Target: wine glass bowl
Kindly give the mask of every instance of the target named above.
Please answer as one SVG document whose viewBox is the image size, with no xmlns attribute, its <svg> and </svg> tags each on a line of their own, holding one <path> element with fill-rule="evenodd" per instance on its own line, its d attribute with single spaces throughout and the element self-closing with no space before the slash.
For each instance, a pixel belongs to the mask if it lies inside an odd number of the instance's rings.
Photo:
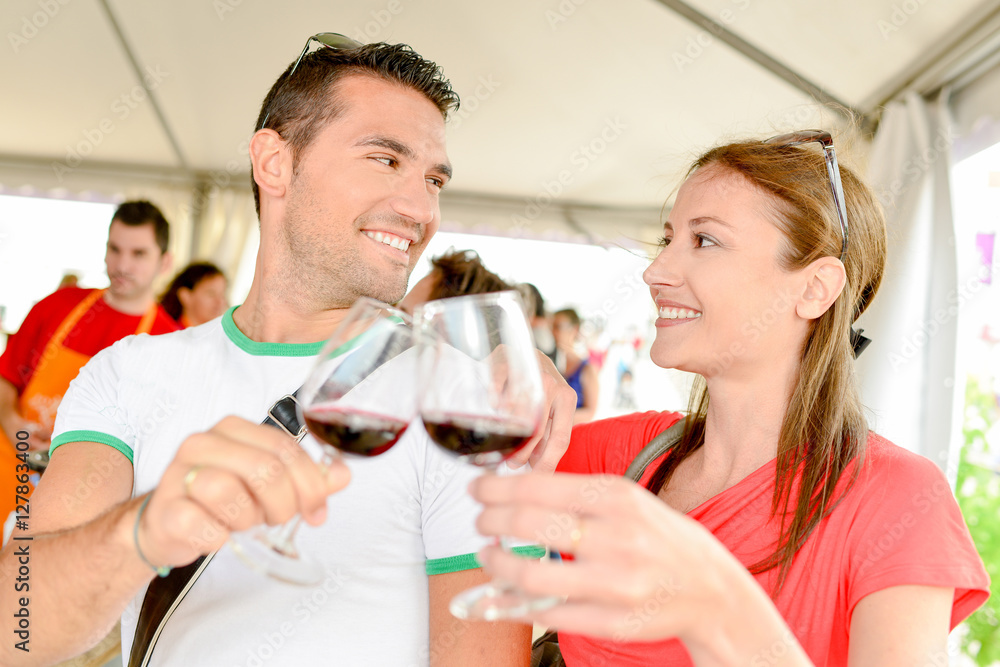
<svg viewBox="0 0 1000 667">
<path fill-rule="evenodd" d="M 416 391 L 411 387 L 416 361 L 413 332 L 406 314 L 378 301 L 363 298 L 356 303 L 341 326 L 319 353 L 315 367 L 299 393 L 297 404 L 300 418 L 314 438 L 324 445 L 331 456 L 339 452 L 354 456 L 377 456 L 389 450 L 399 439 L 417 413 Z"/>
</svg>

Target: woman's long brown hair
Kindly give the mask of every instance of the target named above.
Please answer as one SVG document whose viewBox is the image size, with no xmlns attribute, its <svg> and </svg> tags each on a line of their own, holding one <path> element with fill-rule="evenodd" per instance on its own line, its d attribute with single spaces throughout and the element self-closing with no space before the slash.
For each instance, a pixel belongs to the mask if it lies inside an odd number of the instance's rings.
<svg viewBox="0 0 1000 667">
<path fill-rule="evenodd" d="M 856 380 L 852 347 L 849 338 L 850 325 L 868 306 L 879 287 L 885 263 L 886 235 L 884 215 L 873 193 L 851 170 L 840 167 L 847 208 L 849 242 L 844 262 L 847 278 L 843 293 L 826 313 L 815 320 L 800 352 L 800 369 L 780 432 L 776 462 L 776 481 L 771 510 L 772 519 L 780 517 L 780 534 L 772 554 L 748 568 L 755 574 L 780 567 L 775 593 L 782 587 L 795 555 L 822 519 L 829 515 L 836 504 L 835 489 L 853 461 L 855 478 L 864 459 L 868 430 Z M 711 167 L 740 175 L 771 199 L 768 215 L 787 241 L 779 254 L 781 266 L 786 272 L 802 269 L 821 256 L 840 257 L 841 231 L 822 153 L 807 146 L 782 146 L 751 141 L 716 147 L 697 159 L 687 175 Z M 710 399 L 705 380 L 699 376 L 692 390 L 689 405 L 690 414 L 681 440 L 657 469 L 646 487 L 658 494 L 682 461 L 704 444 L 706 416 Z M 794 492 L 796 475 L 801 475 L 800 491 Z"/>
</svg>

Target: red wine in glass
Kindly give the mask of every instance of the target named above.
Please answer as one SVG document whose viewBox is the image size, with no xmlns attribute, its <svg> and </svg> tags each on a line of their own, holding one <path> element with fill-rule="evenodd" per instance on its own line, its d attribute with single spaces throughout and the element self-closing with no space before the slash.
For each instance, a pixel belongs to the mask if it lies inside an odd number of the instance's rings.
<svg viewBox="0 0 1000 667">
<path fill-rule="evenodd" d="M 318 439 L 346 453 L 368 457 L 380 455 L 392 447 L 405 432 L 409 423 L 395 417 L 342 408 L 336 405 L 320 404 L 303 410 L 304 420 L 310 432 Z"/>
<path fill-rule="evenodd" d="M 472 462 L 478 465 L 491 465 L 507 459 L 528 442 L 534 434 L 531 427 L 512 424 L 509 419 L 494 417 L 458 414 L 446 414 L 442 415 L 426 414 L 422 417 L 425 429 L 433 441 L 445 449 L 457 455 L 472 457 Z"/>
</svg>

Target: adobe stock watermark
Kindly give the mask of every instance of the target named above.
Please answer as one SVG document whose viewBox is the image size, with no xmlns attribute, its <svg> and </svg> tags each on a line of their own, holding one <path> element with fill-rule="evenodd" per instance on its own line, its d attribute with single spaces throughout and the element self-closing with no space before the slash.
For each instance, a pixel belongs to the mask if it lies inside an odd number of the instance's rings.
<svg viewBox="0 0 1000 667">
<path fill-rule="evenodd" d="M 935 480 L 931 487 L 921 489 L 912 495 L 911 502 L 915 510 L 902 513 L 893 521 L 883 521 L 880 527 L 883 531 L 877 539 L 873 537 L 865 554 L 865 559 L 858 568 L 859 574 L 864 572 L 884 558 L 900 548 L 899 544 L 910 530 L 921 525 L 917 517 L 927 515 L 937 503 L 946 498 L 954 498 L 953 493 L 945 478 L 941 477 Z"/>
<path fill-rule="evenodd" d="M 759 315 L 755 316 L 744 322 L 740 329 L 741 339 L 732 342 L 729 347 L 721 353 L 714 353 L 709 369 L 709 374 L 717 374 L 728 368 L 740 357 L 748 352 L 749 348 L 744 341 L 755 342 L 761 338 L 778 320 L 781 315 L 794 308 L 795 302 L 794 296 L 790 291 L 785 290 L 774 297 L 769 306 L 762 310 Z"/>
<path fill-rule="evenodd" d="M 220 22 L 225 20 L 228 14 L 234 12 L 237 8 L 243 4 L 243 0 L 213 0 L 212 6 Z"/>
<path fill-rule="evenodd" d="M 642 630 L 643 626 L 654 620 L 663 610 L 681 591 L 682 587 L 678 581 L 672 577 L 659 579 L 655 588 L 642 602 L 635 604 L 623 619 L 624 628 L 613 635 L 612 639 L 616 642 L 623 642 L 639 634 Z"/>
<path fill-rule="evenodd" d="M 621 303 L 628 300 L 638 291 L 646 291 L 648 287 L 643 280 L 644 267 L 622 275 L 614 284 L 613 290 L 617 298 L 607 297 L 601 303 L 598 311 L 588 314 L 585 320 L 581 325 L 581 334 L 585 337 L 593 336 L 599 333 L 607 324 L 610 319 L 618 310 Z"/>
<path fill-rule="evenodd" d="M 452 130 L 459 127 L 473 114 L 480 109 L 483 103 L 491 97 L 502 84 L 494 79 L 494 75 L 491 74 L 485 77 L 480 75 L 471 96 L 467 95 L 462 98 L 460 106 L 448 119 Z"/>
<path fill-rule="evenodd" d="M 58 16 L 64 6 L 68 5 L 71 0 L 38 0 L 36 4 L 40 10 L 29 15 L 23 15 L 19 32 L 8 32 L 8 40 L 15 55 L 33 39 L 54 19 Z"/>
<path fill-rule="evenodd" d="M 708 28 L 700 31 L 696 35 L 689 37 L 683 51 L 673 51 L 672 58 L 679 73 L 683 73 L 685 69 L 691 65 L 704 54 L 706 49 L 710 48 L 722 32 L 722 28 L 730 26 L 736 22 L 740 12 L 746 11 L 751 5 L 751 0 L 730 0 L 730 4 L 736 8 L 724 8 L 718 12 L 718 20 Z"/>
<path fill-rule="evenodd" d="M 892 34 L 897 32 L 910 21 L 910 19 L 930 0 L 904 0 L 903 2 L 892 5 L 892 10 L 887 20 L 885 19 L 880 19 L 875 23 L 884 40 L 888 40 Z"/>
<path fill-rule="evenodd" d="M 902 165 L 902 176 L 895 179 L 878 193 L 878 199 L 886 210 L 894 209 L 897 198 L 919 181 L 941 157 L 945 155 L 954 143 L 956 138 L 951 127 L 941 127 L 930 144 L 917 155 L 906 160 Z"/>
<path fill-rule="evenodd" d="M 770 667 L 780 663 L 785 656 L 797 646 L 798 642 L 791 630 L 786 628 L 781 638 L 776 640 L 753 656 L 750 663 L 750 667 Z"/>
<path fill-rule="evenodd" d="M 535 538 L 538 543 L 550 546 L 569 534 L 579 523 L 578 517 L 584 508 L 596 504 L 604 495 L 617 478 L 603 475 L 591 477 L 581 488 L 580 493 L 581 501 L 571 504 L 565 512 L 551 514 L 551 521 L 544 529 L 535 531 Z"/>
<path fill-rule="evenodd" d="M 587 0 L 562 0 L 552 9 L 547 9 L 544 14 L 545 18 L 553 32 L 563 23 L 573 16 L 582 5 L 586 4 Z"/>
<path fill-rule="evenodd" d="M 898 348 L 887 353 L 888 360 L 893 371 L 916 357 L 931 341 L 946 323 L 957 317 L 963 306 L 982 290 L 991 272 L 990 268 L 981 266 L 974 274 L 948 293 L 946 299 L 949 305 L 940 307 L 932 313 L 912 332 L 904 336 Z"/>
<path fill-rule="evenodd" d="M 148 99 L 147 88 L 137 84 L 113 101 L 110 106 L 110 114 L 101 119 L 96 125 L 83 130 L 81 139 L 73 145 L 67 145 L 64 161 L 52 162 L 51 166 L 60 184 L 66 175 L 81 165 L 86 157 L 91 156 L 107 137 L 116 131 L 120 123 L 126 121 L 137 108 Z M 149 90 L 156 90 L 171 74 L 164 71 L 158 66 L 147 66 L 143 78 Z"/>
<path fill-rule="evenodd" d="M 350 578 L 343 574 L 340 567 L 332 571 L 328 571 L 323 581 L 314 588 L 303 594 L 291 609 L 293 620 L 282 621 L 273 631 L 264 633 L 261 640 L 256 647 L 248 648 L 244 663 L 245 667 L 261 667 L 277 655 L 283 646 L 295 635 L 297 631 L 334 598 L 350 582 Z"/>
<path fill-rule="evenodd" d="M 521 230 L 530 225 L 574 182 L 578 175 L 583 173 L 606 152 L 609 146 L 618 140 L 629 126 L 618 116 L 606 120 L 603 128 L 592 138 L 578 147 L 570 156 L 569 161 L 573 169 L 567 168 L 560 170 L 553 179 L 543 182 L 540 191 L 533 197 L 526 200 L 525 206 L 520 214 L 516 213 L 511 215 L 511 223 L 514 229 Z"/>
</svg>

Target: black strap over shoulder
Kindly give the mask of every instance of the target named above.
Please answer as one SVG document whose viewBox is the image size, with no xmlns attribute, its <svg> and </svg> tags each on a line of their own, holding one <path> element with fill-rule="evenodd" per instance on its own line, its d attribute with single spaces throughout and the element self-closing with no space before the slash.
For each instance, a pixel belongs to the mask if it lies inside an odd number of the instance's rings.
<svg viewBox="0 0 1000 667">
<path fill-rule="evenodd" d="M 626 470 L 623 476 L 637 483 L 649 465 L 655 460 L 678 443 L 683 434 L 686 418 L 683 418 L 656 436 L 643 447 Z"/>
<path fill-rule="evenodd" d="M 139 614 L 127 667 L 147 667 L 157 641 L 164 626 L 214 556 L 214 552 L 199 558 L 189 565 L 175 568 L 165 577 L 153 579 L 147 589 Z M 305 432 L 297 417 L 295 393 L 281 398 L 270 409 L 262 424 L 279 428 L 299 440 Z"/>
</svg>

